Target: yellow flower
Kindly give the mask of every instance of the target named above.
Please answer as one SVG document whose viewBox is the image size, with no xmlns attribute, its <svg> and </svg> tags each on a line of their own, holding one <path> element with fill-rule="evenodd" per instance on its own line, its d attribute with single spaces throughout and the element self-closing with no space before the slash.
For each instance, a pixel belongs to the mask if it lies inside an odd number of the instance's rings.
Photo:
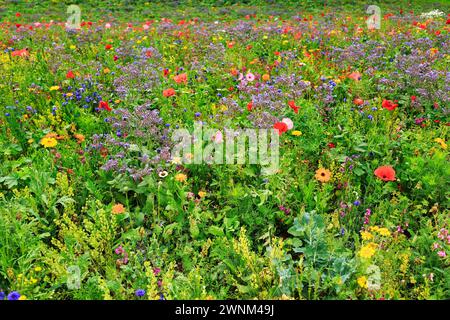
<svg viewBox="0 0 450 320">
<path fill-rule="evenodd" d="M 390 236 L 390 231 L 386 228 L 380 228 L 379 227 L 378 232 L 381 236 L 386 236 L 386 237 Z"/>
<path fill-rule="evenodd" d="M 200 198 L 203 198 L 208 194 L 204 191 L 199 191 L 198 194 Z"/>
<path fill-rule="evenodd" d="M 34 271 L 38 272 L 42 271 L 42 268 L 40 267 L 36 267 L 35 266 Z"/>
<path fill-rule="evenodd" d="M 366 231 L 361 231 L 361 235 L 363 240 L 369 240 L 373 239 L 373 235 L 370 233 Z"/>
<path fill-rule="evenodd" d="M 58 86 L 51 86 L 50 89 L 50 91 L 55 91 L 60 89 L 60 87 Z"/>
<path fill-rule="evenodd" d="M 297 136 L 301 136 L 302 134 L 302 132 L 298 130 L 295 130 L 291 132 L 292 135 Z"/>
<path fill-rule="evenodd" d="M 55 138 L 51 138 L 45 137 L 41 139 L 40 144 L 44 146 L 46 148 L 51 148 L 56 146 L 57 144 L 57 140 Z"/>
<path fill-rule="evenodd" d="M 71 45 L 70 48 L 70 49 L 75 50 L 76 48 L 76 46 L 75 45 Z"/>
<path fill-rule="evenodd" d="M 320 168 L 316 170 L 315 178 L 319 181 L 322 182 L 328 182 L 331 178 L 331 171 L 327 170 L 329 169 Z"/>
<path fill-rule="evenodd" d="M 108 68 L 106 68 L 102 71 L 106 74 L 110 73 L 110 69 Z"/>
<path fill-rule="evenodd" d="M 19 299 L 20 300 L 27 300 L 27 297 L 25 295 L 21 295 Z"/>
<path fill-rule="evenodd" d="M 73 93 L 70 92 L 65 95 L 68 97 L 74 96 L 73 95 Z"/>
<path fill-rule="evenodd" d="M 360 276 L 362 277 L 358 277 L 357 280 L 358 285 L 362 288 L 367 288 L 367 280 L 365 276 Z"/>
<path fill-rule="evenodd" d="M 175 180 L 180 181 L 178 182 L 182 182 L 186 181 L 187 177 L 187 175 L 182 173 L 179 173 L 175 175 Z"/>
<path fill-rule="evenodd" d="M 374 244 L 373 242 L 364 246 L 360 249 L 359 254 L 362 258 L 370 258 L 375 254 L 376 250 L 375 250 L 377 246 L 375 242 Z"/>
<path fill-rule="evenodd" d="M 434 141 L 440 144 L 441 148 L 445 150 L 447 149 L 447 144 L 446 144 L 444 139 L 440 138 L 436 138 Z"/>
</svg>

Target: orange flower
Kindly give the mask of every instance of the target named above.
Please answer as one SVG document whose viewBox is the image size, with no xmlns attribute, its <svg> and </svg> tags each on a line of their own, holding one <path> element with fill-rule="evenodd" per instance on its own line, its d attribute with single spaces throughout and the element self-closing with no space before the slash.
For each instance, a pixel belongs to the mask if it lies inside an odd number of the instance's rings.
<svg viewBox="0 0 450 320">
<path fill-rule="evenodd" d="M 187 175 L 182 173 L 179 173 L 175 175 L 175 180 L 179 181 L 177 182 L 182 182 L 186 181 L 187 177 Z"/>
<path fill-rule="evenodd" d="M 74 133 L 74 138 L 77 139 L 78 144 L 79 143 L 83 143 L 81 142 L 85 141 L 85 136 L 81 134 L 76 133 L 75 135 Z"/>
<path fill-rule="evenodd" d="M 270 75 L 269 74 L 265 74 L 262 76 L 262 80 L 265 81 L 269 81 L 270 79 Z"/>
<path fill-rule="evenodd" d="M 322 168 L 320 168 L 316 170 L 315 178 L 319 181 L 322 182 L 327 182 L 331 179 L 331 175 L 332 175 L 330 170 Z"/>
<path fill-rule="evenodd" d="M 390 166 L 379 166 L 374 172 L 375 175 L 379 178 L 384 181 L 395 181 L 395 170 Z"/>
<path fill-rule="evenodd" d="M 176 83 L 186 83 L 187 81 L 187 74 L 185 73 L 181 73 L 183 74 L 175 75 L 173 78 Z"/>
<path fill-rule="evenodd" d="M 112 208 L 111 212 L 114 214 L 121 214 L 125 212 L 125 209 L 123 205 L 119 203 L 120 204 L 115 204 Z"/>
<path fill-rule="evenodd" d="M 163 96 L 166 97 L 170 97 L 176 94 L 175 90 L 172 88 L 167 89 L 163 90 Z"/>
</svg>

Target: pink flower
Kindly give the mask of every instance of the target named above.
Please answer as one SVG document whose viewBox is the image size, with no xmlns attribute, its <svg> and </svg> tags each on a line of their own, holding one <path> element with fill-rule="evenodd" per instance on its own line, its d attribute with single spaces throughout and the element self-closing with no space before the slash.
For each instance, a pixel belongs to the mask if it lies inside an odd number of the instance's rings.
<svg viewBox="0 0 450 320">
<path fill-rule="evenodd" d="M 442 250 L 438 252 L 438 255 L 441 257 L 446 257 L 446 255 L 445 251 Z"/>
<path fill-rule="evenodd" d="M 222 143 L 223 141 L 223 135 L 221 131 L 217 131 L 212 137 L 212 141 L 213 141 L 218 144 Z"/>
<path fill-rule="evenodd" d="M 144 24 L 143 27 L 144 30 L 148 30 L 150 27 L 146 24 Z"/>
<path fill-rule="evenodd" d="M 247 73 L 246 76 L 246 80 L 250 82 L 254 81 L 255 80 L 255 76 L 251 73 Z"/>
<path fill-rule="evenodd" d="M 282 121 L 283 122 L 287 125 L 288 130 L 291 130 L 292 129 L 294 125 L 292 120 L 289 118 L 283 118 Z"/>
<path fill-rule="evenodd" d="M 107 29 L 111 28 L 111 24 L 110 23 L 106 23 L 105 26 L 106 30 Z"/>
</svg>

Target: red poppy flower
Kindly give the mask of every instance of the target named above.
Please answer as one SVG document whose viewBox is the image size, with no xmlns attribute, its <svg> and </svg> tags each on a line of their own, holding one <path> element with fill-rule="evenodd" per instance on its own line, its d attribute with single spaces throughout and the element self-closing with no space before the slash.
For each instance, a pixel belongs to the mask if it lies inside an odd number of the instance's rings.
<svg viewBox="0 0 450 320">
<path fill-rule="evenodd" d="M 165 68 L 163 71 L 163 76 L 166 77 L 167 77 L 170 72 L 169 69 Z"/>
<path fill-rule="evenodd" d="M 183 74 L 175 75 L 173 78 L 176 83 L 186 83 L 187 81 L 187 74 L 185 73 L 181 73 Z"/>
<path fill-rule="evenodd" d="M 328 142 L 328 147 L 331 149 L 336 147 L 336 145 L 334 143 L 330 142 L 329 144 Z"/>
<path fill-rule="evenodd" d="M 397 109 L 398 104 L 394 103 L 393 101 L 384 99 L 382 103 L 382 107 L 390 111 L 393 111 L 396 107 Z"/>
<path fill-rule="evenodd" d="M 375 175 L 380 179 L 384 181 L 395 181 L 395 170 L 390 166 L 379 166 L 374 172 Z"/>
<path fill-rule="evenodd" d="M 413 102 L 417 100 L 417 97 L 413 95 L 412 97 L 411 95 L 411 101 Z"/>
<path fill-rule="evenodd" d="M 99 104 L 99 109 L 104 109 L 108 111 L 111 111 L 112 110 L 109 106 L 108 102 L 104 101 L 100 101 Z"/>
<path fill-rule="evenodd" d="M 291 109 L 293 109 L 294 113 L 298 114 L 299 107 L 295 105 L 295 101 L 291 100 L 292 101 L 288 101 L 288 104 Z"/>
<path fill-rule="evenodd" d="M 75 75 L 71 70 L 69 70 L 66 75 L 66 78 L 68 79 L 72 79 L 76 76 Z"/>
<path fill-rule="evenodd" d="M 247 105 L 247 110 L 250 111 L 251 111 L 253 107 L 253 103 L 251 102 L 250 101 Z"/>
<path fill-rule="evenodd" d="M 278 122 L 274 124 L 273 128 L 276 130 L 278 130 L 278 134 L 280 135 L 288 130 L 288 127 L 286 123 L 282 122 Z"/>
<path fill-rule="evenodd" d="M 355 98 L 353 101 L 354 104 L 358 106 L 362 105 L 364 102 L 364 100 L 360 98 Z"/>
<path fill-rule="evenodd" d="M 163 96 L 166 97 L 170 97 L 175 95 L 176 93 L 174 89 L 173 88 L 169 88 L 164 90 L 163 91 Z"/>
<path fill-rule="evenodd" d="M 16 50 L 11 53 L 11 56 L 15 56 L 24 57 L 29 56 L 29 53 L 27 49 L 25 48 L 26 49 Z"/>
<path fill-rule="evenodd" d="M 105 47 L 106 50 L 110 50 L 112 47 L 112 45 L 111 44 L 107 44 Z"/>
<path fill-rule="evenodd" d="M 18 11 L 15 15 L 16 17 L 20 17 L 21 15 Z"/>
</svg>

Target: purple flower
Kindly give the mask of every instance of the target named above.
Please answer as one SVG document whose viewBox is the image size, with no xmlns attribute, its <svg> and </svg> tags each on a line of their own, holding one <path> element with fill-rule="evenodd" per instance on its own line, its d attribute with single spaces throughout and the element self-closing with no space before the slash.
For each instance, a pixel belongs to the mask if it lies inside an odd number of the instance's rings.
<svg viewBox="0 0 450 320">
<path fill-rule="evenodd" d="M 12 301 L 19 300 L 19 299 L 21 296 L 18 292 L 14 291 L 12 291 L 12 292 L 8 294 L 7 299 L 8 300 Z"/>
<path fill-rule="evenodd" d="M 3 291 L 0 291 L 0 300 L 4 300 L 6 295 L 5 294 Z"/>
<path fill-rule="evenodd" d="M 146 291 L 143 289 L 139 289 L 135 291 L 135 295 L 138 297 L 143 297 L 145 295 Z"/>
</svg>

